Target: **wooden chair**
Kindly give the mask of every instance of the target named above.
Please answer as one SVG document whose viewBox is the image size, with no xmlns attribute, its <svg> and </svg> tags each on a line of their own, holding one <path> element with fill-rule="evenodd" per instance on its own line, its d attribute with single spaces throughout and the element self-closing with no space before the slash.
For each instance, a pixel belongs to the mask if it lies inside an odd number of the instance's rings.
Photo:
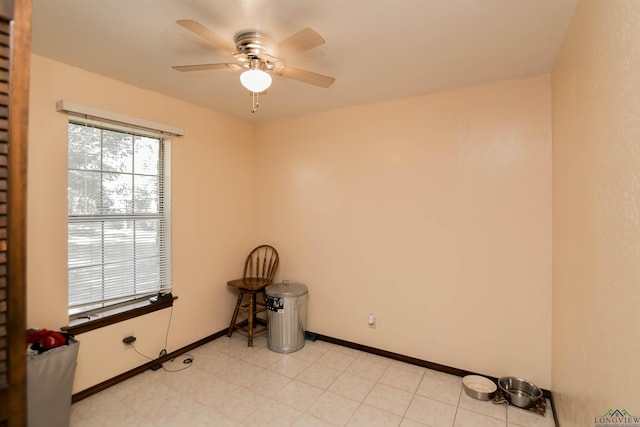
<svg viewBox="0 0 640 427">
<path fill-rule="evenodd" d="M 239 294 L 227 334 L 230 338 L 235 328 L 247 331 L 249 348 L 253 346 L 253 336 L 266 330 L 266 319 L 259 318 L 256 314 L 266 311 L 266 303 L 265 286 L 271 284 L 277 270 L 279 262 L 279 255 L 275 248 L 269 245 L 260 245 L 252 250 L 246 259 L 244 269 L 243 278 L 227 282 L 228 286 L 239 288 Z M 247 319 L 237 323 L 238 311 L 243 311 L 247 313 Z M 262 294 L 262 301 L 258 301 L 258 294 Z M 246 303 L 242 300 L 248 295 L 249 299 Z M 255 329 L 255 323 L 263 325 Z"/>
</svg>

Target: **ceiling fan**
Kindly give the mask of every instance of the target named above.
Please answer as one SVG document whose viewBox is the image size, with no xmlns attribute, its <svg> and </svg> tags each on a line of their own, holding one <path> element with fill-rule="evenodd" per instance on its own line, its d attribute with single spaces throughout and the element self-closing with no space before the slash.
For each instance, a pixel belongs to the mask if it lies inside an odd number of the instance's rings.
<svg viewBox="0 0 640 427">
<path fill-rule="evenodd" d="M 317 32 L 310 28 L 306 28 L 290 36 L 279 43 L 274 45 L 264 33 L 257 31 L 244 31 L 237 34 L 234 39 L 235 46 L 203 25 L 193 20 L 178 20 L 177 23 L 208 42 L 217 53 L 232 56 L 238 62 L 175 66 L 171 67 L 178 71 L 187 72 L 209 70 L 229 69 L 237 71 L 243 71 L 240 77 L 241 84 L 253 94 L 253 107 L 251 111 L 255 112 L 258 106 L 258 95 L 265 92 L 272 83 L 271 74 L 288 78 L 323 88 L 328 88 L 334 83 L 335 78 L 286 65 L 281 58 L 295 56 L 325 43 L 324 39 Z"/>
</svg>

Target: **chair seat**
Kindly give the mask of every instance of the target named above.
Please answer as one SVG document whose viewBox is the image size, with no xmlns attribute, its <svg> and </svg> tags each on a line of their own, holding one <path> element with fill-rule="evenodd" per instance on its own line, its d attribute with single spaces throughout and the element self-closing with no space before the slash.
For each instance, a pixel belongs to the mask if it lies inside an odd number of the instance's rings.
<svg viewBox="0 0 640 427">
<path fill-rule="evenodd" d="M 227 285 L 241 289 L 244 289 L 250 291 L 255 291 L 260 290 L 272 283 L 272 279 L 262 278 L 245 278 L 241 279 L 238 279 L 227 282 Z"/>
</svg>

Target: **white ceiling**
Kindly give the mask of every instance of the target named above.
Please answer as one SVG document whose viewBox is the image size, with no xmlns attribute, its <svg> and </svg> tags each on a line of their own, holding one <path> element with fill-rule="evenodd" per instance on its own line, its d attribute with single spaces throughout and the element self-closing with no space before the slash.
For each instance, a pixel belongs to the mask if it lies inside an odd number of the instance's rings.
<svg viewBox="0 0 640 427">
<path fill-rule="evenodd" d="M 550 72 L 577 0 L 33 0 L 33 53 L 66 63 L 106 76 L 252 122 L 257 122 L 298 116 L 350 106 L 435 92 L 447 89 L 503 80 L 525 78 Z M 173 70 L 170 66 L 233 61 L 215 53 L 200 39 L 177 24 L 178 19 L 193 19 L 232 42 L 235 34 L 243 30 L 260 30 L 278 41 L 306 27 L 311 27 L 323 36 L 327 43 L 293 58 L 283 58 L 288 65 L 335 77 L 336 81 L 330 88 L 324 89 L 276 76 L 257 113 L 251 114 L 251 98 L 240 84 L 237 71 L 224 70 L 184 73 Z"/>
</svg>

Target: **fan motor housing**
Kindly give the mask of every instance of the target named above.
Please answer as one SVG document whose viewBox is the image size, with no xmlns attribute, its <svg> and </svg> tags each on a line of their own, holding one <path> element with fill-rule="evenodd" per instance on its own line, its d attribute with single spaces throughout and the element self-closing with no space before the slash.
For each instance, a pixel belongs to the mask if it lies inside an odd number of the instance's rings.
<svg viewBox="0 0 640 427">
<path fill-rule="evenodd" d="M 269 47 L 273 41 L 263 33 L 256 31 L 245 31 L 238 33 L 235 37 L 237 55 L 235 55 L 237 59 L 245 63 L 244 67 L 248 67 L 252 60 L 258 59 L 262 69 L 267 70 L 272 70 L 277 69 L 281 65 L 279 60 L 271 54 Z"/>
<path fill-rule="evenodd" d="M 240 52 L 258 57 L 262 54 L 269 54 L 268 45 L 271 44 L 271 40 L 261 32 L 253 31 L 246 31 L 237 34 L 235 37 L 236 47 L 237 51 Z"/>
</svg>

